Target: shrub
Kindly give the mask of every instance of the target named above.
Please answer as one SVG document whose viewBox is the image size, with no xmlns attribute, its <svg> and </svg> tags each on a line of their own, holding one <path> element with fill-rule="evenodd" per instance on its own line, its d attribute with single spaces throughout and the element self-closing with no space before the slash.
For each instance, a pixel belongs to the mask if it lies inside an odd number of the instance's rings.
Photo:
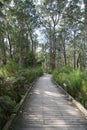
<svg viewBox="0 0 87 130">
<path fill-rule="evenodd" d="M 9 117 L 9 116 L 12 112 L 14 107 L 15 107 L 16 103 L 15 101 L 11 100 L 12 99 L 8 96 L 0 96 L 0 130 L 4 124 Z"/>
<path fill-rule="evenodd" d="M 8 74 L 12 76 L 13 75 L 14 75 L 16 71 L 17 73 L 20 68 L 18 64 L 14 61 L 10 59 L 9 61 L 8 59 L 8 62 L 5 67 L 4 69 L 8 72 Z"/>
<path fill-rule="evenodd" d="M 8 119 L 13 110 L 17 103 L 19 103 L 19 102 L 29 87 L 30 86 L 30 82 L 31 84 L 37 77 L 42 75 L 43 73 L 42 68 L 38 67 L 33 69 L 34 68 L 19 68 L 15 67 L 14 69 L 14 64 L 10 69 L 11 64 L 9 62 L 9 65 L 2 69 L 4 69 L 3 72 L 1 68 L 0 73 L 0 129 L 2 128 L 5 123 Z"/>
<path fill-rule="evenodd" d="M 81 92 L 80 95 L 81 93 L 81 97 L 82 101 L 81 99 L 83 105 L 87 108 L 87 80 L 86 83 L 83 79 L 82 84 Z"/>
<path fill-rule="evenodd" d="M 81 90 L 81 82 L 82 84 L 81 78 L 81 74 L 80 70 L 75 70 L 75 72 L 74 70 L 72 74 L 71 72 L 68 76 L 69 81 L 68 86 L 67 88 L 69 93 L 75 98 L 78 98 L 79 97 L 79 93 Z"/>
<path fill-rule="evenodd" d="M 41 67 L 38 67 L 36 72 L 37 74 L 37 76 L 42 76 L 43 75 L 43 71 Z"/>
<path fill-rule="evenodd" d="M 79 101 L 85 106 L 87 105 L 87 100 L 86 102 L 87 98 L 87 76 L 86 72 L 83 72 L 78 69 L 76 70 L 74 70 L 71 68 L 68 69 L 68 66 L 67 68 L 65 67 L 59 70 L 54 70 L 53 75 L 53 80 L 57 82 L 59 84 L 69 93 L 76 99 Z"/>
</svg>

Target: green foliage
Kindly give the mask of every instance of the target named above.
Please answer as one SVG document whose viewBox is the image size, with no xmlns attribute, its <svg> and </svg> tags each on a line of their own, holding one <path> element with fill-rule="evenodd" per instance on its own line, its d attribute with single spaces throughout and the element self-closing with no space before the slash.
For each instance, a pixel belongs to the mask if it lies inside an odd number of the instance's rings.
<svg viewBox="0 0 87 130">
<path fill-rule="evenodd" d="M 42 67 L 41 69 L 40 67 L 34 68 L 16 68 L 18 67 L 14 65 L 10 68 L 11 64 L 8 64 L 4 69 L 3 67 L 3 72 L 1 68 L 0 70 L 0 130 L 4 125 L 5 123 L 8 119 L 12 112 L 14 108 L 20 101 L 25 94 L 28 89 L 30 85 L 37 77 L 42 75 L 43 73 Z M 5 74 L 2 77 L 2 75 L 4 71 Z M 12 67 L 14 66 L 14 68 Z"/>
<path fill-rule="evenodd" d="M 12 100 L 9 96 L 0 96 L 0 129 L 1 129 L 5 122 L 9 117 L 9 115 L 12 113 L 14 106 L 15 108 L 16 102 Z"/>
<path fill-rule="evenodd" d="M 71 74 L 69 73 L 74 71 L 73 70 L 71 67 L 67 68 L 69 67 L 64 67 L 58 70 L 54 70 L 53 73 L 53 79 L 61 85 L 62 85 L 63 82 L 64 84 L 68 82 L 67 78 L 68 74 Z M 66 86 L 66 85 L 65 84 L 65 86 Z"/>
<path fill-rule="evenodd" d="M 11 113 L 13 109 L 16 104 L 16 102 L 12 100 L 11 99 L 9 96 L 0 96 L 0 107 L 3 111 L 4 109 L 4 112 L 7 112 L 4 114 L 8 114 Z"/>
<path fill-rule="evenodd" d="M 32 62 L 33 60 L 35 65 L 36 61 L 35 56 L 32 55 L 32 52 L 29 52 L 25 54 L 24 61 L 23 63 L 24 67 L 28 67 L 31 66 L 32 68 Z"/>
<path fill-rule="evenodd" d="M 48 74 L 52 74 L 53 71 L 50 69 L 46 71 Z"/>
<path fill-rule="evenodd" d="M 67 86 L 68 91 L 74 98 L 78 98 L 79 97 L 79 93 L 81 89 L 82 80 L 81 79 L 81 74 L 80 70 L 78 70 L 74 71 L 72 74 L 71 72 L 69 76 L 68 74 L 68 81 L 69 79 L 68 84 L 68 88 Z"/>
<path fill-rule="evenodd" d="M 38 67 L 36 72 L 37 74 L 37 76 L 42 76 L 43 74 L 43 69 L 40 67 Z"/>
<path fill-rule="evenodd" d="M 5 67 L 4 70 L 6 70 L 10 75 L 14 75 L 15 71 L 16 72 L 20 69 L 18 64 L 16 63 L 14 63 L 16 62 L 12 60 L 8 60 L 8 62 Z M 7 74 L 7 76 L 8 76 L 8 75 Z"/>
<path fill-rule="evenodd" d="M 59 72 L 59 73 L 63 73 L 61 72 L 66 73 L 68 74 L 73 71 L 73 68 L 71 67 L 64 67 L 60 69 Z"/>
<path fill-rule="evenodd" d="M 69 68 L 69 69 L 65 67 L 59 70 L 54 70 L 53 74 L 53 78 L 55 82 L 56 82 L 60 85 L 69 93 L 76 99 L 82 103 L 86 108 L 87 106 L 86 106 L 87 104 L 87 76 L 86 72 L 80 71 L 79 69 L 75 70 L 74 70 L 71 68 Z"/>
</svg>

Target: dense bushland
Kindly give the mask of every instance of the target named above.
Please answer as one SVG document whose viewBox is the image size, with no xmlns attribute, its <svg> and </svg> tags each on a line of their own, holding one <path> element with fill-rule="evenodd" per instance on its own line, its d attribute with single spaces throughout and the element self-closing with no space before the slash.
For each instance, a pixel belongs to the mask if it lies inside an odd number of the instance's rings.
<svg viewBox="0 0 87 130">
<path fill-rule="evenodd" d="M 9 64 L 3 68 L 0 69 L 0 130 L 1 130 L 5 123 L 9 118 L 9 117 L 13 111 L 16 106 L 20 101 L 25 94 L 28 89 L 30 85 L 37 77 L 42 75 L 43 73 L 42 69 L 40 67 L 34 68 L 20 68 L 17 66 L 13 64 Z"/>
<path fill-rule="evenodd" d="M 58 69 L 54 70 L 53 75 L 53 80 L 60 85 L 71 95 L 77 100 L 83 104 L 85 108 L 86 107 L 87 109 L 87 73 L 83 71 L 79 70 L 81 69 L 73 70 L 72 68 L 66 67 L 61 68 L 63 69 L 56 70 Z"/>
</svg>

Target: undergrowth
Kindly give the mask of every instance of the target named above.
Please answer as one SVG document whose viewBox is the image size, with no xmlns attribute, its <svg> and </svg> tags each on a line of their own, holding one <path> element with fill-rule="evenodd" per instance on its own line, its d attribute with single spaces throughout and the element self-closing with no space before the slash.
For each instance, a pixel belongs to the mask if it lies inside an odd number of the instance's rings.
<svg viewBox="0 0 87 130">
<path fill-rule="evenodd" d="M 28 89 L 30 86 L 30 85 L 35 79 L 43 74 L 42 68 L 41 67 L 31 68 L 18 68 L 16 65 L 15 67 L 10 65 L 8 66 L 6 66 L 0 69 L 0 130 L 1 130 L 4 125 L 9 118 L 15 107 L 20 101 L 25 94 Z"/>
<path fill-rule="evenodd" d="M 53 80 L 60 85 L 72 96 L 77 100 L 83 105 L 84 105 L 85 108 L 87 108 L 87 73 L 84 71 L 79 70 L 81 69 L 73 70 L 72 68 L 68 67 L 64 67 L 62 68 L 58 70 L 59 69 L 54 70 L 53 75 Z"/>
</svg>

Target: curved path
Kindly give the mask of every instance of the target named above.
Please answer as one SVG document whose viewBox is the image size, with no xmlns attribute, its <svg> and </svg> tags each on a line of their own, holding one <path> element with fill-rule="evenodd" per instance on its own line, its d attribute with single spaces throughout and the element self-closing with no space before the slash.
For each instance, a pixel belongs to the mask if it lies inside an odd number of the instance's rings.
<svg viewBox="0 0 87 130">
<path fill-rule="evenodd" d="M 51 75 L 45 74 L 45 75 L 38 79 L 38 80 L 34 86 L 31 92 L 31 94 L 30 96 L 28 95 L 26 100 L 23 105 L 20 111 L 20 112 L 14 121 L 12 125 L 10 130 L 87 130 L 87 120 L 83 117 L 79 111 L 72 103 L 68 101 L 66 95 L 63 94 L 60 89 L 56 87 L 57 86 L 53 84 L 51 80 Z"/>
</svg>

